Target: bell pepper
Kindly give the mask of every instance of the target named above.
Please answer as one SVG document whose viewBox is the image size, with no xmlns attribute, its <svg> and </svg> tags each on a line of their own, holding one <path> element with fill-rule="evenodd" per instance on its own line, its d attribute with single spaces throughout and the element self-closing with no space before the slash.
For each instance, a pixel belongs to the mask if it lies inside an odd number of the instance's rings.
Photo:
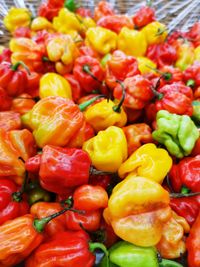
<svg viewBox="0 0 200 267">
<path fill-rule="evenodd" d="M 156 63 L 159 68 L 163 67 L 167 65 L 174 65 L 177 59 L 177 54 L 176 50 L 173 46 L 166 42 L 165 43 L 157 44 L 153 44 L 148 47 L 147 51 L 146 56 L 154 62 Z"/>
<path fill-rule="evenodd" d="M 5 112 L 0 112 L 0 129 L 2 129 L 6 131 L 17 130 L 19 130 L 21 127 L 21 122 L 19 113 L 18 113 L 11 111 L 3 111 Z"/>
<path fill-rule="evenodd" d="M 115 15 L 116 12 L 115 11 L 111 5 L 111 3 L 105 1 L 102 1 L 98 2 L 94 9 L 94 17 L 95 21 L 98 21 L 100 18 L 111 15 Z"/>
<path fill-rule="evenodd" d="M 13 267 L 27 258 L 32 252 L 36 248 L 37 248 L 44 238 L 43 231 L 47 223 L 53 219 L 59 216 L 71 208 L 64 208 L 62 211 L 41 219 L 34 218 L 31 214 L 24 215 L 9 221 L 0 226 L 0 253 L 1 257 L 0 259 L 0 263 L 2 267 Z M 81 211 L 76 211 L 79 212 Z"/>
<path fill-rule="evenodd" d="M 125 178 L 127 175 L 132 174 L 146 177 L 146 178 L 154 181 L 161 184 L 166 175 L 170 169 L 172 165 L 172 160 L 168 153 L 165 149 L 159 148 L 157 148 L 154 144 L 150 143 L 143 145 L 136 150 L 120 167 L 118 171 L 118 173 L 121 178 Z M 159 167 L 162 166 L 162 168 Z"/>
<path fill-rule="evenodd" d="M 156 182 L 144 177 L 135 176 L 135 174 L 130 174 L 128 177 L 118 184 L 113 190 L 108 202 L 108 207 L 104 211 L 104 217 L 107 223 L 112 225 L 115 233 L 122 239 L 135 245 L 147 247 L 155 245 L 160 241 L 162 234 L 164 223 L 170 219 L 171 215 L 171 210 L 169 207 L 169 194 L 161 185 Z"/>
<path fill-rule="evenodd" d="M 187 69 L 184 70 L 183 74 L 183 78 L 186 84 L 190 85 L 191 83 L 193 88 L 195 87 L 195 88 L 199 86 L 200 86 L 200 73 L 199 75 L 200 69 L 200 63 L 198 62 L 195 63 L 187 68 Z M 193 85 L 192 83 L 193 81 Z"/>
<path fill-rule="evenodd" d="M 98 132 L 98 134 L 94 137 L 90 139 L 83 144 L 83 150 L 87 152 L 91 159 L 93 167 L 94 165 L 98 170 L 112 172 L 116 172 L 119 168 L 123 161 L 126 160 L 127 156 L 127 144 L 125 134 L 124 134 L 122 129 L 118 127 L 114 126 L 109 126 L 106 130 Z"/>
<path fill-rule="evenodd" d="M 1 199 L 0 212 L 1 216 L 0 217 L 0 225 L 7 221 L 23 215 L 27 214 L 29 210 L 29 206 L 23 195 L 19 190 L 18 186 L 11 180 L 3 178 L 1 178 L 0 181 L 0 191 Z"/>
<path fill-rule="evenodd" d="M 117 47 L 120 51 L 121 50 L 128 55 L 139 57 L 137 56 L 144 56 L 146 52 L 147 47 L 147 43 L 145 37 L 145 36 L 142 31 L 133 30 L 126 27 L 123 27 L 120 32 L 118 36 L 117 43 Z"/>
<path fill-rule="evenodd" d="M 200 155 L 198 155 L 194 157 L 188 157 L 181 160 L 178 164 L 174 164 L 171 170 L 170 171 L 169 177 L 172 184 L 172 186 L 176 192 L 180 192 L 183 185 L 185 186 L 193 192 L 200 192 Z"/>
<path fill-rule="evenodd" d="M 166 85 L 158 89 L 157 91 L 159 94 L 159 98 L 155 103 L 157 111 L 162 110 L 166 110 L 170 112 L 170 113 L 174 113 L 180 115 L 186 115 L 191 116 L 193 113 L 193 108 L 192 103 L 193 97 L 193 93 L 191 88 L 187 86 L 177 83 L 173 83 L 169 85 Z"/>
<path fill-rule="evenodd" d="M 151 143 L 153 141 L 151 133 L 152 131 L 150 127 L 147 124 L 143 123 L 136 123 L 138 124 L 134 124 L 123 127 L 123 130 L 126 136 L 128 147 L 128 154 L 129 156 L 142 145 L 147 143 Z"/>
<path fill-rule="evenodd" d="M 197 218 L 190 231 L 189 236 L 186 242 L 187 249 L 188 253 L 188 266 L 191 267 L 198 267 L 200 264 L 200 238 L 199 240 L 200 232 L 200 211 L 199 214 Z"/>
<path fill-rule="evenodd" d="M 89 28 L 86 32 L 86 40 L 85 38 L 86 45 L 91 46 L 94 50 L 98 52 L 99 54 L 104 55 L 116 49 L 117 43 L 117 34 L 114 32 L 102 27 L 98 26 L 97 27 L 93 27 Z"/>
<path fill-rule="evenodd" d="M 134 57 L 130 56 L 128 56 L 123 52 L 119 50 L 117 50 L 113 52 L 113 53 L 106 63 L 106 83 L 112 90 L 117 84 L 117 80 L 122 81 L 127 77 L 131 77 L 137 74 L 140 74 L 140 70 L 139 72 L 138 67 L 137 61 Z"/>
<path fill-rule="evenodd" d="M 143 27 L 141 31 L 144 35 L 146 39 L 148 46 L 150 45 L 164 43 L 165 40 L 168 34 L 167 29 L 165 25 L 157 21 L 154 21 L 148 24 L 144 27 Z"/>
<path fill-rule="evenodd" d="M 125 15 L 113 15 L 111 16 L 105 16 L 98 20 L 97 23 L 98 26 L 105 28 L 117 33 L 118 34 L 124 26 L 130 29 L 133 29 L 133 24 L 132 19 Z"/>
<path fill-rule="evenodd" d="M 179 216 L 174 212 L 173 211 L 171 219 L 164 224 L 162 237 L 160 241 L 156 246 L 162 257 L 169 259 L 179 258 L 182 253 L 183 255 L 186 251 L 185 239 L 184 234 L 189 233 L 190 229 L 190 228 L 187 222 L 184 218 Z"/>
<path fill-rule="evenodd" d="M 148 6 L 142 6 L 134 15 L 132 19 L 133 19 L 134 25 L 137 29 L 143 27 L 152 22 L 155 21 L 155 11 L 152 7 Z"/>
<path fill-rule="evenodd" d="M 132 77 L 130 77 L 125 79 L 123 83 L 125 90 L 126 94 L 125 95 L 125 99 L 123 105 L 126 107 L 133 109 L 140 110 L 138 109 L 143 109 L 146 104 L 153 98 L 153 93 L 151 88 L 152 86 L 151 82 L 147 79 L 141 75 L 136 75 Z M 120 83 L 114 88 L 114 92 L 113 94 L 115 98 L 120 99 L 122 96 L 123 88 Z"/>
<path fill-rule="evenodd" d="M 16 96 L 24 92 L 26 88 L 27 80 L 27 76 L 26 72 L 22 71 L 23 70 L 18 70 L 18 67 L 21 65 L 25 67 L 26 69 L 26 67 L 23 62 L 18 62 L 13 65 L 12 65 L 9 63 L 1 63 L 0 66 L 0 86 L 5 89 L 9 96 Z"/>
<path fill-rule="evenodd" d="M 67 35 L 58 35 L 48 39 L 46 42 L 47 55 L 50 61 L 55 62 L 55 67 L 57 72 L 61 74 L 64 74 L 69 72 L 72 70 L 74 62 L 79 53 L 77 48 L 71 36 Z"/>
<path fill-rule="evenodd" d="M 157 113 L 156 120 L 157 128 L 152 134 L 153 138 L 160 143 L 165 145 L 167 149 L 170 153 L 178 158 L 181 158 L 190 154 L 196 142 L 199 137 L 199 132 L 197 128 L 189 116 L 185 115 L 181 115 L 171 114 L 167 111 L 161 110 Z"/>
<path fill-rule="evenodd" d="M 81 56 L 76 59 L 73 70 L 73 74 L 79 83 L 81 87 L 85 92 L 89 93 L 100 88 L 103 80 L 104 78 L 104 72 L 98 60 L 90 56 Z"/>
<path fill-rule="evenodd" d="M 120 112 L 117 112 L 113 109 L 115 109 L 116 105 L 113 101 L 104 99 L 103 101 L 97 103 L 92 106 L 91 106 L 84 112 L 84 116 L 86 120 L 94 129 L 97 132 L 101 130 L 104 130 L 110 126 L 115 126 L 122 127 L 126 124 L 127 120 L 127 117 L 125 112 L 122 107 Z"/>
<path fill-rule="evenodd" d="M 38 31 L 47 30 L 49 32 L 54 32 L 54 29 L 52 23 L 45 18 L 46 17 L 39 17 L 41 16 L 34 18 L 32 21 L 30 26 L 31 30 L 36 32 Z"/>
<path fill-rule="evenodd" d="M 39 246 L 29 258 L 26 262 L 26 267 L 34 267 L 32 266 L 42 267 L 43 265 L 50 266 L 57 266 L 55 265 L 64 266 L 68 266 L 75 267 L 79 265 L 86 267 L 90 267 L 94 266 L 95 260 L 95 255 L 92 253 L 97 249 L 101 249 L 107 256 L 107 251 L 104 245 L 100 243 L 90 243 L 90 239 L 88 234 L 81 230 L 82 231 L 71 231 L 59 232 L 55 234 L 52 238 Z M 109 267 L 108 263 L 104 266 Z"/>
<path fill-rule="evenodd" d="M 0 172 L 0 177 L 7 177 L 14 180 L 17 184 L 22 184 L 22 181 L 25 174 L 25 170 L 24 161 L 35 154 L 36 152 L 35 143 L 32 135 L 28 130 L 24 129 L 22 130 L 14 130 L 7 132 L 6 132 L 2 130 L 0 132 L 0 150 L 1 154 L 0 165 L 1 165 Z"/>
<path fill-rule="evenodd" d="M 173 210 L 180 216 L 184 217 L 189 224 L 191 226 L 195 221 L 198 215 L 200 206 L 198 200 L 199 196 L 195 196 L 191 197 L 174 198 L 170 198 L 170 205 Z"/>
<path fill-rule="evenodd" d="M 31 14 L 28 9 L 24 8 L 19 8 L 11 7 L 8 12 L 6 16 L 4 17 L 3 22 L 7 30 L 9 30 L 11 33 L 15 31 L 17 28 L 22 27 L 29 26 L 29 25 L 31 21 Z"/>
<path fill-rule="evenodd" d="M 57 16 L 53 18 L 53 26 L 56 31 L 64 34 L 68 34 L 74 37 L 79 33 L 81 34 L 84 30 L 84 28 L 81 22 L 77 16 L 72 12 L 71 12 L 66 8 L 61 8 Z"/>
<path fill-rule="evenodd" d="M 193 64 L 194 58 L 194 48 L 191 43 L 182 43 L 178 45 L 177 50 L 177 55 L 178 57 L 176 63 L 175 61 L 175 66 L 179 68 L 179 69 L 183 71 L 189 66 Z"/>
<path fill-rule="evenodd" d="M 13 99 L 11 109 L 12 110 L 17 113 L 19 117 L 19 114 L 22 115 L 28 112 L 32 109 L 36 102 L 34 100 L 31 95 L 24 93 Z M 21 121 L 20 119 L 20 123 L 21 125 Z"/>
<path fill-rule="evenodd" d="M 69 99 L 72 99 L 71 90 L 71 89 L 70 85 L 66 79 L 58 74 L 54 73 L 47 73 L 41 77 L 40 82 L 39 95 L 41 99 L 50 96 L 58 96 Z"/>
<path fill-rule="evenodd" d="M 83 91 L 79 83 L 76 78 L 75 78 L 73 74 L 65 74 L 63 77 L 67 80 L 70 85 L 72 93 L 72 98 L 74 102 L 77 102 L 81 97 L 83 92 L 81 91 Z"/>
<path fill-rule="evenodd" d="M 138 68 L 141 73 L 142 74 L 155 73 L 153 69 L 155 69 L 157 67 L 156 63 L 149 59 L 150 58 L 144 57 L 137 57 L 138 64 Z"/>
<path fill-rule="evenodd" d="M 43 202 L 37 202 L 31 206 L 30 213 L 36 218 L 42 219 L 43 218 L 49 216 L 53 214 L 61 211 L 62 209 L 61 205 L 59 203 Z M 44 230 L 44 234 L 47 238 L 48 237 L 55 235 L 58 232 L 62 232 L 66 230 L 67 230 L 65 216 L 63 213 L 62 215 L 51 220 L 46 226 Z"/>
</svg>

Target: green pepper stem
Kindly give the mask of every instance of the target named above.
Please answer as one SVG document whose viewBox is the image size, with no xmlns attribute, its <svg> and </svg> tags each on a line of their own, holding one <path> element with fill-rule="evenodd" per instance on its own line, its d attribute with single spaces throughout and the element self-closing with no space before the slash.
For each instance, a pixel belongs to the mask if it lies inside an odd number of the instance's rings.
<svg viewBox="0 0 200 267">
<path fill-rule="evenodd" d="M 59 212 L 56 213 L 44 218 L 40 219 L 34 219 L 33 225 L 36 230 L 36 231 L 40 232 L 44 232 L 43 231 L 47 223 L 53 219 L 61 215 L 67 211 L 70 211 L 75 212 L 80 214 L 84 214 L 84 211 L 73 209 L 68 207 L 66 208 L 65 208 Z"/>
<path fill-rule="evenodd" d="M 31 74 L 29 69 L 27 65 L 22 61 L 20 61 L 16 62 L 13 66 L 12 64 L 11 68 L 13 71 L 17 71 L 18 68 L 21 64 L 30 76 L 30 74 Z"/>
<path fill-rule="evenodd" d="M 126 96 L 125 87 L 123 83 L 124 82 L 122 82 L 118 80 L 115 81 L 118 83 L 119 83 L 122 89 L 122 97 L 118 105 L 113 106 L 113 111 L 118 112 L 116 113 L 120 113 L 121 112 L 121 108 L 125 99 Z"/>
<path fill-rule="evenodd" d="M 96 243 L 89 242 L 89 249 L 92 253 L 97 249 L 99 249 L 103 251 L 106 257 L 106 263 L 105 267 L 109 267 L 109 254 L 107 248 L 102 243 L 94 242 Z"/>
<path fill-rule="evenodd" d="M 159 100 L 160 100 L 165 96 L 163 94 L 158 92 L 152 87 L 151 89 L 155 97 Z"/>
<path fill-rule="evenodd" d="M 71 208 L 73 205 L 73 200 L 72 196 L 69 196 L 68 199 L 64 200 L 61 201 L 61 205 L 63 206 L 68 205 L 68 208 Z"/>
<path fill-rule="evenodd" d="M 89 65 L 85 64 L 85 66 L 84 64 L 82 68 L 83 72 L 84 72 L 91 76 L 92 78 L 101 84 L 103 83 L 99 80 L 98 79 L 95 75 L 94 77 L 94 75 L 91 71 L 91 67 Z"/>
<path fill-rule="evenodd" d="M 182 194 L 186 194 L 190 193 L 189 187 L 188 189 L 186 186 L 182 186 L 181 191 Z"/>
<path fill-rule="evenodd" d="M 193 88 L 195 85 L 195 81 L 193 79 L 189 79 L 186 84 L 187 86 Z"/>
<path fill-rule="evenodd" d="M 21 202 L 22 200 L 22 195 L 24 194 L 26 187 L 26 186 L 28 179 L 28 173 L 26 170 L 25 175 L 25 177 L 22 185 L 20 190 L 16 192 L 15 191 L 12 195 L 12 199 L 17 202 Z"/>
<path fill-rule="evenodd" d="M 106 172 L 95 169 L 92 165 L 90 168 L 90 175 L 111 175 L 112 174 L 113 176 L 113 173 L 109 172 Z"/>
<path fill-rule="evenodd" d="M 105 98 L 105 95 L 99 95 L 91 99 L 89 99 L 89 100 L 84 102 L 79 105 L 79 109 L 82 111 L 84 111 L 86 108 L 97 100 L 101 98 Z"/>
<path fill-rule="evenodd" d="M 156 34 L 155 35 L 155 36 L 159 36 L 163 34 L 163 33 L 167 31 L 167 28 L 163 28 L 163 29 L 158 28 L 158 30 Z"/>
<path fill-rule="evenodd" d="M 47 57 L 43 56 L 42 59 L 43 62 L 50 62 L 50 59 Z"/>
<path fill-rule="evenodd" d="M 156 68 L 150 66 L 146 64 L 145 65 L 146 67 L 152 70 L 161 75 L 163 79 L 167 81 L 171 80 L 172 76 L 172 73 L 168 72 L 163 72 Z"/>
<path fill-rule="evenodd" d="M 183 267 L 183 265 L 177 262 L 165 259 L 161 259 L 163 260 L 159 263 L 159 267 Z"/>
<path fill-rule="evenodd" d="M 170 197 L 172 198 L 176 198 L 191 197 L 200 195 L 200 192 L 196 192 L 194 193 L 170 193 Z"/>
</svg>

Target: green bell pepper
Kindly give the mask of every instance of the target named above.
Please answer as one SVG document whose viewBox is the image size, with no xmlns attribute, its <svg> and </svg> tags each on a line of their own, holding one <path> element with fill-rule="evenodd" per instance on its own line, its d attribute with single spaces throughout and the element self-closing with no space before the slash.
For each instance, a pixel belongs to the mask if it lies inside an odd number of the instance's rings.
<svg viewBox="0 0 200 267">
<path fill-rule="evenodd" d="M 159 267 L 157 256 L 157 252 L 155 248 L 153 247 L 141 247 L 135 246 L 135 245 L 125 241 L 120 241 L 112 246 L 109 250 L 109 253 L 110 267 Z M 105 267 L 106 260 L 105 256 L 101 262 L 100 267 Z"/>
<path fill-rule="evenodd" d="M 197 128 L 194 123 L 189 116 L 185 115 L 180 115 L 172 114 L 165 110 L 160 110 L 157 114 L 156 118 L 157 128 L 152 134 L 153 138 L 160 143 L 165 145 L 167 149 L 170 153 L 178 158 L 181 158 L 190 154 L 196 142 L 199 137 L 199 132 Z"/>
</svg>

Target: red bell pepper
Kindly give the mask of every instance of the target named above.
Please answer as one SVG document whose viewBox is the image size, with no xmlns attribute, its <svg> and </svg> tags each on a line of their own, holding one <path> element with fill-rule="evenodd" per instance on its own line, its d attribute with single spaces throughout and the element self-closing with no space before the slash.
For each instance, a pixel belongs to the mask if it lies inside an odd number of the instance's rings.
<svg viewBox="0 0 200 267">
<path fill-rule="evenodd" d="M 5 112 L 0 112 L 0 128 L 5 130 L 6 131 L 15 130 L 19 130 L 21 127 L 21 123 L 20 114 L 13 111 L 3 111 Z"/>
<path fill-rule="evenodd" d="M 152 85 L 150 81 L 144 77 L 140 75 L 135 75 L 134 77 L 126 78 L 123 82 L 126 94 L 125 95 L 125 99 L 123 104 L 124 106 L 129 108 L 138 110 L 143 109 L 148 102 L 153 98 L 153 94 L 152 89 L 151 90 Z M 119 84 L 115 87 L 114 92 L 114 97 L 118 99 L 121 99 L 123 91 L 122 85 L 120 84 Z"/>
<path fill-rule="evenodd" d="M 24 92 L 26 88 L 27 80 L 27 74 L 23 71 L 18 69 L 19 66 L 22 65 L 26 67 L 23 62 L 19 62 L 14 65 L 9 64 L 11 63 L 4 62 L 0 64 L 0 86 L 5 89 L 9 96 L 16 96 Z"/>
<path fill-rule="evenodd" d="M 140 74 L 140 72 L 138 68 L 138 64 L 136 59 L 134 57 L 130 56 L 128 56 L 123 52 L 119 50 L 117 50 L 113 52 L 111 59 L 110 58 L 107 62 L 106 71 L 106 84 L 107 84 L 109 88 L 114 89 L 117 85 L 116 79 L 117 80 L 124 81 L 125 78 L 131 77 L 135 75 Z"/>
<path fill-rule="evenodd" d="M 23 195 L 24 194 L 19 191 L 19 187 L 11 180 L 5 178 L 1 178 L 0 181 L 0 200 L 1 198 L 0 205 L 0 225 L 7 221 L 23 215 L 27 214 L 29 210 L 29 206 Z"/>
<path fill-rule="evenodd" d="M 88 234 L 81 230 L 82 231 L 68 231 L 56 233 L 52 238 L 39 246 L 30 257 L 26 262 L 26 267 L 33 267 L 37 266 L 37 267 L 48 266 L 66 266 L 75 267 L 80 266 L 89 267 L 93 267 L 95 262 L 95 256 L 93 253 L 95 249 L 101 249 L 107 255 L 108 255 L 107 251 L 104 245 L 100 243 L 89 243 L 90 239 Z M 109 266 L 107 263 L 107 267 Z"/>
<path fill-rule="evenodd" d="M 104 78 L 104 72 L 98 60 L 92 57 L 88 56 L 81 56 L 76 59 L 73 70 L 73 74 L 74 76 L 80 84 L 81 88 L 86 92 L 89 93 L 100 88 L 102 82 Z"/>
<path fill-rule="evenodd" d="M 188 253 L 188 266 L 191 267 L 199 267 L 200 265 L 200 228 L 200 211 L 199 214 L 197 218 L 190 231 L 189 236 L 186 242 L 187 249 Z"/>
<path fill-rule="evenodd" d="M 105 16 L 114 15 L 115 15 L 116 12 L 115 11 L 112 7 L 110 3 L 105 1 L 99 1 L 94 10 L 94 20 L 97 21 L 101 18 Z"/>
<path fill-rule="evenodd" d="M 133 20 L 135 28 L 138 28 L 136 29 L 143 27 L 152 22 L 155 21 L 155 10 L 152 8 L 148 6 L 143 6 L 145 7 L 141 7 L 135 14 L 134 13 Z"/>
</svg>

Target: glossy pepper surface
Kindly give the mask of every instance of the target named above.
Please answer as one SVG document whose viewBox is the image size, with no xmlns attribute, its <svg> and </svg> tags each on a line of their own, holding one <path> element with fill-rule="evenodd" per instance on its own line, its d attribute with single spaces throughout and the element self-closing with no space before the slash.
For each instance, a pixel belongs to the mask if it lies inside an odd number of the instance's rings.
<svg viewBox="0 0 200 267">
<path fill-rule="evenodd" d="M 0 112 L 0 128 L 6 131 L 15 130 L 19 130 L 21 127 L 21 122 L 19 113 L 12 111 L 2 111 L 4 112 Z"/>
<path fill-rule="evenodd" d="M 171 114 L 167 111 L 161 110 L 157 113 L 156 120 L 157 124 L 157 128 L 152 134 L 153 138 L 160 143 L 165 145 L 168 150 L 171 154 L 176 156 L 177 158 L 181 158 L 190 154 L 196 142 L 199 137 L 199 132 L 195 125 L 189 116 L 185 115 L 179 116 L 181 115 Z"/>
<path fill-rule="evenodd" d="M 155 11 L 152 7 L 148 6 L 144 6 L 142 7 L 134 14 L 133 18 L 134 26 L 138 28 L 144 27 L 146 25 L 155 20 Z"/>
<path fill-rule="evenodd" d="M 167 30 L 165 25 L 157 21 L 153 21 L 145 26 L 141 31 L 144 35 L 146 39 L 147 44 L 149 45 L 163 43 L 165 40 L 167 36 Z"/>
<path fill-rule="evenodd" d="M 135 151 L 120 167 L 118 171 L 119 175 L 121 178 L 125 178 L 127 175 L 132 174 L 145 177 L 151 180 L 153 180 L 159 183 L 162 183 L 166 175 L 169 171 L 172 165 L 172 160 L 171 158 L 166 150 L 161 148 L 157 148 L 155 144 L 149 143 L 142 146 Z M 162 168 L 159 167 L 162 166 Z"/>
<path fill-rule="evenodd" d="M 122 129 L 118 127 L 114 126 L 109 126 L 106 130 L 98 132 L 98 134 L 94 137 L 90 139 L 83 144 L 83 150 L 87 152 L 89 155 L 91 159 L 92 163 L 98 170 L 112 172 L 116 172 L 122 163 L 127 157 L 127 144 L 125 134 L 124 134 Z"/>
<path fill-rule="evenodd" d="M 164 223 L 170 219 L 171 215 L 171 210 L 169 207 L 169 193 L 159 184 L 144 177 L 136 176 L 131 174 L 118 184 L 113 190 L 108 202 L 108 207 L 104 211 L 104 217 L 107 223 L 112 225 L 115 233 L 124 240 L 139 246 L 143 246 L 146 247 L 155 245 L 160 241 L 162 234 Z M 139 223 L 140 227 L 137 227 Z"/>
</svg>

